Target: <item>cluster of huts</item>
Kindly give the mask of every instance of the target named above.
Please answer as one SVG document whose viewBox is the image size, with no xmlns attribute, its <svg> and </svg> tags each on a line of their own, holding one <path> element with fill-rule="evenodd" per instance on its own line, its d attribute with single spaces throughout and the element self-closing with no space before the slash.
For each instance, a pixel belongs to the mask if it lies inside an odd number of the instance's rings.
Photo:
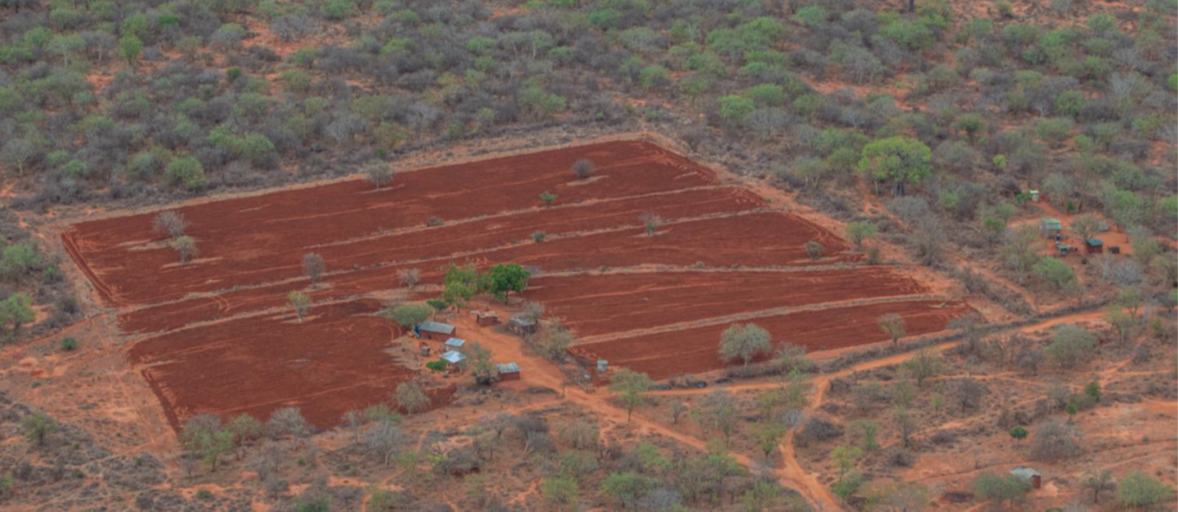
<svg viewBox="0 0 1178 512">
<path fill-rule="evenodd" d="M 439 359 L 445 363 L 445 370 L 447 374 L 454 373 L 461 373 L 465 368 L 467 357 L 465 353 L 467 341 L 461 338 L 456 337 L 457 329 L 454 325 L 446 323 L 433 321 L 426 321 L 419 324 L 414 330 L 414 334 L 421 340 L 420 349 L 422 357 L 429 357 L 433 349 L 427 341 L 442 341 Z M 520 376 L 520 366 L 514 362 L 497 364 L 497 379 L 503 381 L 518 380 Z M 490 312 L 475 312 L 476 324 L 482 326 L 495 325 L 499 323 L 498 316 Z"/>
</svg>

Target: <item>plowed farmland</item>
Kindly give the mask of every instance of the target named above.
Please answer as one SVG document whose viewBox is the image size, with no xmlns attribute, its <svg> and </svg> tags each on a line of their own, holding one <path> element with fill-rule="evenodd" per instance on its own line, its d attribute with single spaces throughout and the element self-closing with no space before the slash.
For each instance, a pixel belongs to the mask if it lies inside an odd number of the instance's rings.
<svg viewBox="0 0 1178 512">
<path fill-rule="evenodd" d="M 425 285 L 438 284 L 448 263 L 473 262 L 483 267 L 509 261 L 541 269 L 523 297 L 543 303 L 584 340 L 577 351 L 661 377 L 720 368 L 716 354 L 719 332 L 731 322 L 753 317 L 781 340 L 818 349 L 881 341 L 875 318 L 887 311 L 903 315 L 912 334 L 941 330 L 966 305 L 932 299 L 924 285 L 892 268 L 860 265 L 860 255 L 834 234 L 799 215 L 777 207 L 747 189 L 723 183 L 714 172 L 656 146 L 640 142 L 611 142 L 397 173 L 393 184 L 379 189 L 360 179 L 178 207 L 200 249 L 199 257 L 185 264 L 152 227 L 152 212 L 75 223 L 63 236 L 65 247 L 108 305 L 117 309 L 120 329 L 135 337 L 125 354 L 151 384 L 174 427 L 193 414 L 248 412 L 262 418 L 279 407 L 298 406 L 317 427 L 334 425 L 344 411 L 378 402 L 415 373 L 387 353 L 395 327 L 373 314 L 383 306 L 370 295 L 400 287 L 398 272 L 418 268 Z M 291 290 L 306 290 L 317 301 L 311 317 L 300 323 L 283 308 Z M 324 255 L 328 270 L 321 283 L 311 288 L 301 269 L 301 257 L 310 251 Z M 588 179 L 577 179 L 568 169 L 583 157 L 597 167 Z M 664 222 L 648 235 L 639 216 L 654 213 Z M 811 259 L 801 246 L 815 240 L 825 247 L 821 258 Z M 546 190 L 559 196 L 549 207 L 538 198 Z"/>
</svg>

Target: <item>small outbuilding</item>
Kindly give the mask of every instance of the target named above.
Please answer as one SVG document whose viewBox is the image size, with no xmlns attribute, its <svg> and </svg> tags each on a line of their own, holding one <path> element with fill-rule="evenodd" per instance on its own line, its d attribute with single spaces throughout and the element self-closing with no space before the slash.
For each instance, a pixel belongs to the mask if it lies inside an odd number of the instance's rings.
<svg viewBox="0 0 1178 512">
<path fill-rule="evenodd" d="M 501 381 L 516 380 L 520 380 L 521 373 L 519 365 L 514 362 L 509 362 L 507 363 L 497 364 L 497 372 L 498 376 Z"/>
<path fill-rule="evenodd" d="M 421 337 L 432 340 L 443 341 L 452 338 L 456 331 L 455 326 L 439 322 L 428 321 L 420 323 L 417 329 L 417 334 Z"/>
<path fill-rule="evenodd" d="M 1062 223 L 1058 218 L 1046 217 L 1040 220 L 1040 229 L 1043 234 L 1048 237 L 1053 237 L 1062 232 Z"/>
<path fill-rule="evenodd" d="M 1085 241 L 1085 248 L 1087 254 L 1096 254 L 1103 253 L 1103 240 L 1095 238 L 1091 238 Z"/>
<path fill-rule="evenodd" d="M 1038 190 L 1030 190 L 1029 193 L 1032 202 L 1040 202 L 1040 191 Z"/>
<path fill-rule="evenodd" d="M 460 371 L 466 358 L 462 353 L 454 351 L 447 351 L 440 356 L 441 359 L 447 363 L 447 371 L 456 370 Z"/>
<path fill-rule="evenodd" d="M 491 326 L 500 324 L 500 319 L 498 315 L 492 311 L 479 311 L 475 312 L 476 324 L 480 326 Z"/>
<path fill-rule="evenodd" d="M 466 343 L 463 339 L 451 337 L 443 345 L 443 349 L 447 351 L 455 351 L 461 353 Z"/>
<path fill-rule="evenodd" d="M 514 316 L 509 322 L 509 329 L 517 334 L 522 335 L 535 334 L 537 331 L 537 322 L 534 320 L 520 316 Z"/>
<path fill-rule="evenodd" d="M 1020 466 L 1010 471 L 1010 474 L 1018 477 L 1029 483 L 1033 489 L 1040 489 L 1042 484 L 1042 476 L 1040 472 L 1032 468 Z"/>
<path fill-rule="evenodd" d="M 604 375 L 608 370 L 608 361 L 605 359 L 598 359 L 596 365 L 596 370 L 599 375 Z"/>
</svg>

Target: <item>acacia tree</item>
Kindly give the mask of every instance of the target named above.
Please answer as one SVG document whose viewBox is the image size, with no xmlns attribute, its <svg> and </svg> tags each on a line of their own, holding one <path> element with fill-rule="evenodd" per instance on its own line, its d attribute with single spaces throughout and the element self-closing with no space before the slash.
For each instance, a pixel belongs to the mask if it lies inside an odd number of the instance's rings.
<svg viewBox="0 0 1178 512">
<path fill-rule="evenodd" d="M 35 321 L 35 314 L 31 307 L 32 301 L 28 295 L 22 292 L 17 292 L 0 302 L 0 329 L 7 325 L 12 326 L 9 335 L 10 339 L 16 337 L 20 332 L 22 325 Z"/>
<path fill-rule="evenodd" d="M 878 182 L 889 180 L 893 183 L 892 196 L 904 196 L 904 183 L 918 184 L 928 179 L 932 173 L 930 148 L 918 140 L 900 136 L 895 136 L 874 141 L 864 146 L 858 165 L 859 171 L 868 174 L 876 184 L 876 191 L 878 195 Z"/>
<path fill-rule="evenodd" d="M 412 291 L 416 285 L 420 282 L 421 276 L 420 270 L 416 268 L 412 268 L 408 269 L 399 270 L 398 275 L 400 280 L 408 289 Z"/>
<path fill-rule="evenodd" d="M 917 386 L 922 388 L 924 380 L 939 373 L 942 365 L 942 360 L 940 354 L 930 349 L 926 348 L 920 350 L 900 366 L 901 370 L 909 375 L 917 381 Z"/>
<path fill-rule="evenodd" d="M 380 190 L 382 186 L 391 183 L 395 176 L 388 163 L 378 160 L 373 160 L 364 165 L 363 171 L 367 180 L 374 185 L 376 190 Z"/>
<path fill-rule="evenodd" d="M 724 362 L 729 363 L 740 359 L 746 368 L 750 362 L 758 356 L 771 354 L 772 349 L 771 336 L 769 332 L 752 323 L 744 325 L 734 324 L 722 333 L 719 351 L 720 357 Z"/>
<path fill-rule="evenodd" d="M 626 405 L 628 422 L 631 418 L 632 410 L 643 402 L 645 393 L 652 387 L 653 383 L 647 374 L 633 371 L 623 368 L 611 375 L 609 388 L 612 392 L 617 393 Z"/>
<path fill-rule="evenodd" d="M 822 244 L 814 240 L 810 240 L 803 244 L 803 248 L 811 260 L 815 261 L 821 258 L 825 249 Z"/>
<path fill-rule="evenodd" d="M 291 291 L 288 295 L 288 300 L 299 321 L 302 322 L 305 316 L 309 310 L 312 304 L 312 298 L 307 294 L 301 291 Z"/>
<path fill-rule="evenodd" d="M 303 272 L 310 280 L 313 287 L 320 280 L 325 271 L 325 262 L 323 257 L 316 253 L 306 253 L 303 258 L 302 263 Z"/>
<path fill-rule="evenodd" d="M 188 225 L 188 223 L 182 213 L 175 211 L 169 210 L 158 213 L 153 219 L 152 224 L 153 232 L 166 235 L 172 238 L 183 236 Z"/>
<path fill-rule="evenodd" d="M 397 404 L 405 410 L 408 414 L 413 414 L 427 409 L 431 402 L 429 398 L 417 383 L 413 382 L 403 382 L 397 386 L 395 393 L 395 397 Z"/>
<path fill-rule="evenodd" d="M 1091 239 L 1094 234 L 1099 230 L 1100 222 L 1096 217 L 1091 214 L 1082 214 L 1073 219 L 1070 225 L 1071 229 L 1079 235 L 1084 241 Z"/>
<path fill-rule="evenodd" d="M 873 237 L 876 233 L 876 226 L 872 223 L 864 221 L 857 221 L 847 224 L 845 231 L 847 236 L 854 244 L 857 249 L 862 249 L 862 244 L 864 240 Z"/>
<path fill-rule="evenodd" d="M 639 220 L 643 223 L 646 236 L 652 236 L 656 233 L 658 229 L 663 224 L 663 220 L 660 216 L 650 213 L 640 215 Z"/>
<path fill-rule="evenodd" d="M 25 437 L 39 447 L 44 445 L 46 439 L 58 429 L 58 423 L 52 418 L 43 414 L 31 414 L 24 417 L 21 422 L 21 427 L 24 433 Z"/>
<path fill-rule="evenodd" d="M 199 251 L 195 239 L 189 236 L 182 236 L 172 240 L 169 244 L 179 254 L 181 263 L 187 263 L 189 259 L 199 255 Z"/>
<path fill-rule="evenodd" d="M 1112 475 L 1111 471 L 1092 468 L 1084 474 L 1080 482 L 1083 489 L 1092 491 L 1094 503 L 1099 503 L 1099 497 L 1101 492 L 1114 490 L 1117 487 Z"/>
<path fill-rule="evenodd" d="M 894 348 L 898 346 L 898 339 L 906 335 L 905 323 L 902 317 L 895 313 L 889 313 L 879 317 L 878 322 L 880 328 L 882 332 L 890 337 Z"/>
<path fill-rule="evenodd" d="M 470 373 L 477 383 L 484 383 L 489 382 L 496 369 L 492 351 L 478 342 L 472 342 L 466 345 L 464 352 L 468 359 Z"/>
<path fill-rule="evenodd" d="M 595 169 L 595 164 L 591 161 L 587 159 L 579 159 L 571 165 L 571 170 L 578 179 L 587 179 Z"/>
</svg>

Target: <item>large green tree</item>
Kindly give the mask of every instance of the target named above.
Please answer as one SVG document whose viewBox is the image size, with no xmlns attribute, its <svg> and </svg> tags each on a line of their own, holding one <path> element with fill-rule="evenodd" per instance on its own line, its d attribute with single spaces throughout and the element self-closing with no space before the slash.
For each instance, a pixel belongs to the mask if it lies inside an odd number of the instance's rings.
<svg viewBox="0 0 1178 512">
<path fill-rule="evenodd" d="M 510 292 L 522 293 L 526 289 L 529 278 L 531 274 L 520 265 L 516 263 L 498 264 L 492 267 L 489 278 L 489 291 L 497 298 L 507 303 Z"/>
<path fill-rule="evenodd" d="M 904 195 L 904 183 L 918 184 L 928 179 L 932 172 L 931 162 L 932 156 L 930 148 L 918 140 L 900 136 L 894 136 L 871 142 L 864 147 L 858 165 L 859 171 L 868 174 L 877 184 L 881 181 L 891 181 L 893 185 L 892 196 Z"/>
</svg>

